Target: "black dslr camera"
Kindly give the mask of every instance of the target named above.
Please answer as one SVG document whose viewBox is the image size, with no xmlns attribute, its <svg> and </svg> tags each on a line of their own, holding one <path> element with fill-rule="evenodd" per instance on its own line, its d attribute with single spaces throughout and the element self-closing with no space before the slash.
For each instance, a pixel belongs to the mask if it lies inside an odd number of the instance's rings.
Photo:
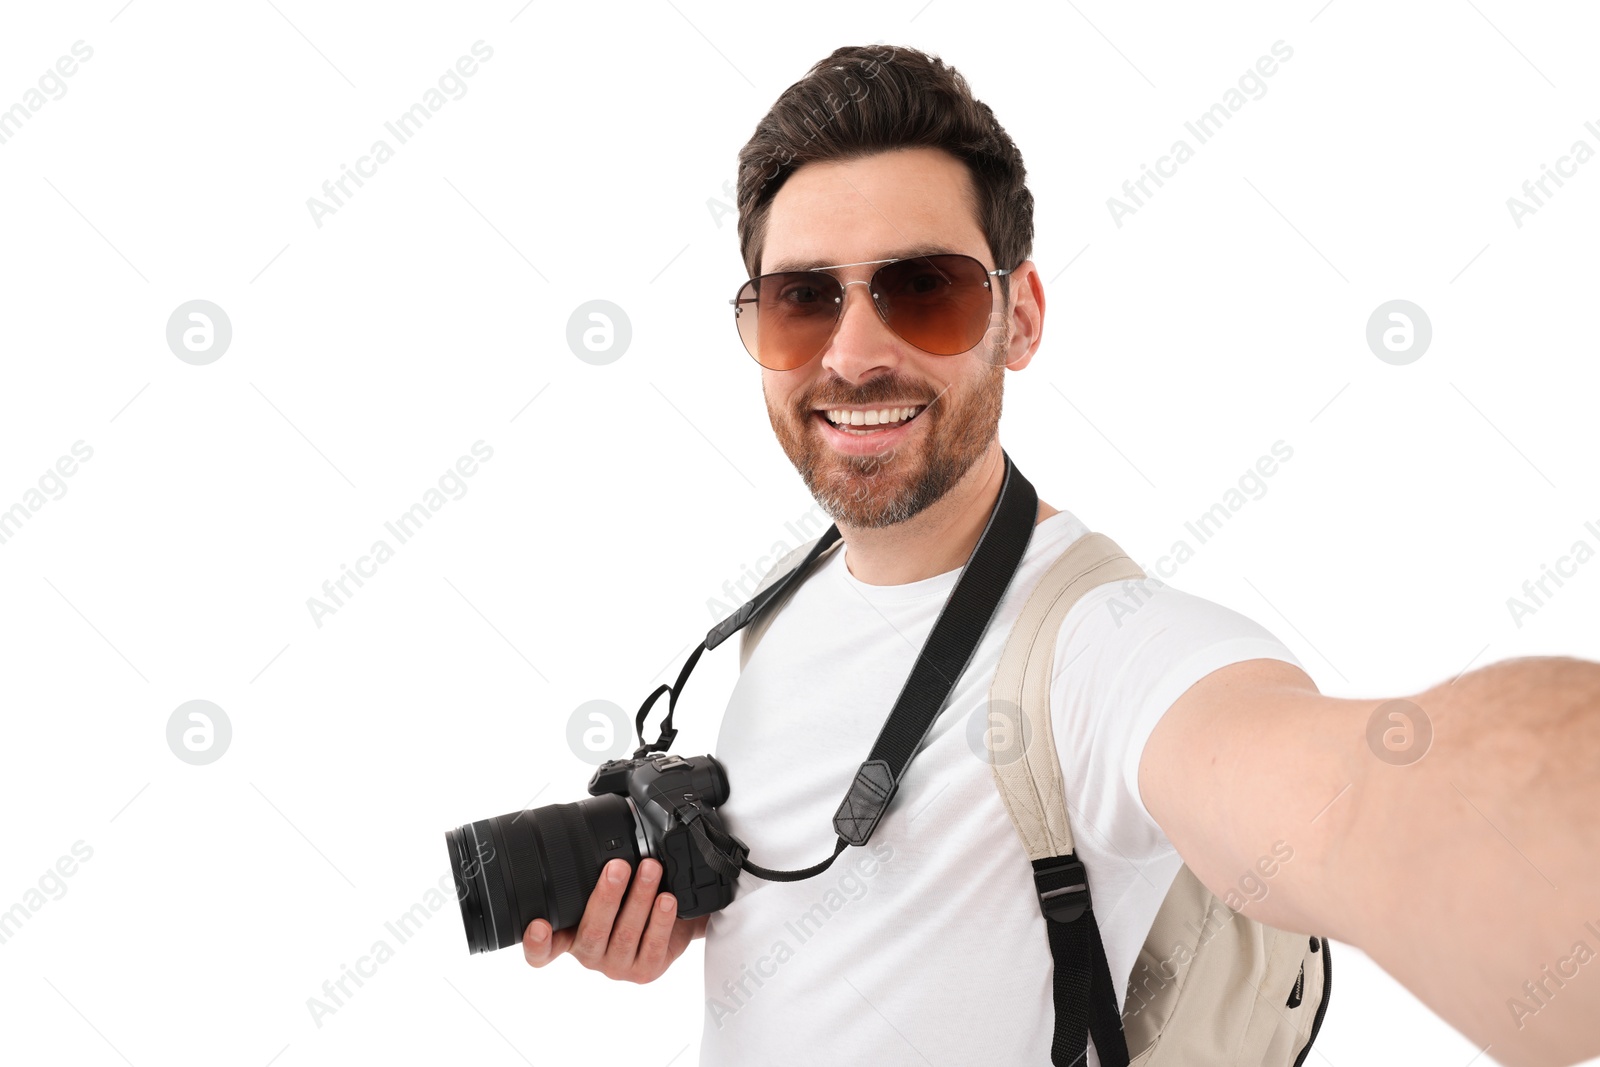
<svg viewBox="0 0 1600 1067">
<path fill-rule="evenodd" d="M 636 871 L 642 857 L 658 859 L 664 869 L 659 891 L 674 894 L 679 918 L 695 918 L 722 909 L 732 902 L 743 846 L 725 832 L 715 808 L 725 802 L 730 790 L 722 765 L 710 754 L 686 759 L 660 751 L 601 764 L 587 784 L 592 799 L 525 810 L 471 823 L 445 833 L 470 952 L 483 952 L 518 944 L 529 922 L 543 917 L 555 931 L 577 926 L 605 863 L 620 856 Z M 702 843 L 708 840 L 734 843 L 734 863 Z"/>
<path fill-rule="evenodd" d="M 748 862 L 748 847 L 726 831 L 716 810 L 730 795 L 724 767 L 710 754 L 686 759 L 667 752 L 679 732 L 672 725 L 676 704 L 700 655 L 734 635 L 785 589 L 841 535 L 831 526 L 800 565 L 715 626 L 682 665 L 675 683 L 659 685 L 643 702 L 634 721 L 640 744 L 629 759 L 610 760 L 596 769 L 587 786 L 593 799 L 512 813 L 463 825 L 445 834 L 470 952 L 485 952 L 519 943 L 529 923 L 542 917 L 555 931 L 577 927 L 606 862 L 621 857 L 635 873 L 642 858 L 654 858 L 663 866 L 659 892 L 674 894 L 679 918 L 699 918 L 730 905 L 741 869 L 763 878 L 783 880 L 820 873 L 832 859 L 805 872 L 773 872 Z M 669 704 L 656 741 L 645 743 L 645 722 L 653 706 L 665 694 Z M 841 837 L 834 857 L 847 844 Z"/>
</svg>

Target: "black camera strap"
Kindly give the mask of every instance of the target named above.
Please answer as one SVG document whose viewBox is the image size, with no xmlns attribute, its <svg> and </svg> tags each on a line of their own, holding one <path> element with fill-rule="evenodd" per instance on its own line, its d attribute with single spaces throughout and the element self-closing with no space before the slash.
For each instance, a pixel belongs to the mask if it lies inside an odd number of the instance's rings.
<svg viewBox="0 0 1600 1067">
<path fill-rule="evenodd" d="M 658 797 L 687 823 L 709 865 L 730 878 L 742 869 L 770 881 L 797 881 L 822 873 L 847 845 L 864 845 L 885 813 L 916 752 L 972 658 L 1024 556 L 1036 522 L 1038 499 L 1033 487 L 1003 451 L 1005 470 L 1001 491 L 979 539 L 962 570 L 866 760 L 861 765 L 832 822 L 839 838 L 832 856 L 808 869 L 776 872 L 749 862 L 746 845 L 700 817 L 706 810 L 692 798 Z M 668 749 L 676 734 L 671 722 L 676 700 L 699 656 L 738 632 L 784 592 L 801 582 L 819 557 L 841 536 L 836 524 L 830 526 L 796 567 L 710 630 L 682 668 L 675 684 L 659 686 L 644 702 L 635 721 L 642 742 L 648 710 L 663 691 L 669 693 L 669 708 L 657 742 L 642 745 L 635 756 Z"/>
</svg>

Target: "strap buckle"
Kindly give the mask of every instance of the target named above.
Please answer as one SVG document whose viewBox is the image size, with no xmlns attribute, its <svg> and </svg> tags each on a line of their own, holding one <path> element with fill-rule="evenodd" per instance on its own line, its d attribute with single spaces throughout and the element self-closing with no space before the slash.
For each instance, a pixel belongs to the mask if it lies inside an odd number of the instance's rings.
<svg viewBox="0 0 1600 1067">
<path fill-rule="evenodd" d="M 1035 864 L 1034 877 L 1042 912 L 1047 919 L 1064 923 L 1073 922 L 1091 909 L 1090 892 L 1085 868 L 1073 853 Z"/>
</svg>

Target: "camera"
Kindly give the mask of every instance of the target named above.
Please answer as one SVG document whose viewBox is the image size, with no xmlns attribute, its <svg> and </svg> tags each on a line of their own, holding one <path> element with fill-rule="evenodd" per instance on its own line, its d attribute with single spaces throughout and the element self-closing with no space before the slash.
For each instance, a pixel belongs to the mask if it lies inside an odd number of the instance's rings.
<svg viewBox="0 0 1600 1067">
<path fill-rule="evenodd" d="M 725 907 L 732 901 L 738 864 L 708 845 L 708 841 L 733 842 L 738 860 L 747 850 L 725 831 L 715 808 L 726 802 L 730 788 L 723 767 L 712 755 L 685 758 L 663 752 L 650 752 L 633 758 L 609 761 L 597 768 L 587 786 L 592 799 L 521 811 L 466 824 L 445 834 L 469 948 L 474 954 L 518 944 L 531 920 L 544 918 L 555 931 L 577 926 L 606 862 L 621 857 L 636 871 L 642 857 L 656 858 L 663 866 L 659 891 L 675 895 L 678 918 L 697 918 Z"/>
</svg>

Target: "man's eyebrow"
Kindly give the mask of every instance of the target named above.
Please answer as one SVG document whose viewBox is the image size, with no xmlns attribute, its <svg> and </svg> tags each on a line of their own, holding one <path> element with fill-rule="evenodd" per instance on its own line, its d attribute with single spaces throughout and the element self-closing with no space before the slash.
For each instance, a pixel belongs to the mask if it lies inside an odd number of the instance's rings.
<svg viewBox="0 0 1600 1067">
<path fill-rule="evenodd" d="M 904 259 L 928 255 L 951 254 L 963 254 L 941 245 L 919 245 L 904 249 L 890 251 L 885 254 L 872 256 L 872 260 L 897 259 Z M 812 271 L 820 268 L 838 265 L 837 261 L 825 259 L 797 259 L 781 261 L 773 266 L 767 273 Z"/>
</svg>

